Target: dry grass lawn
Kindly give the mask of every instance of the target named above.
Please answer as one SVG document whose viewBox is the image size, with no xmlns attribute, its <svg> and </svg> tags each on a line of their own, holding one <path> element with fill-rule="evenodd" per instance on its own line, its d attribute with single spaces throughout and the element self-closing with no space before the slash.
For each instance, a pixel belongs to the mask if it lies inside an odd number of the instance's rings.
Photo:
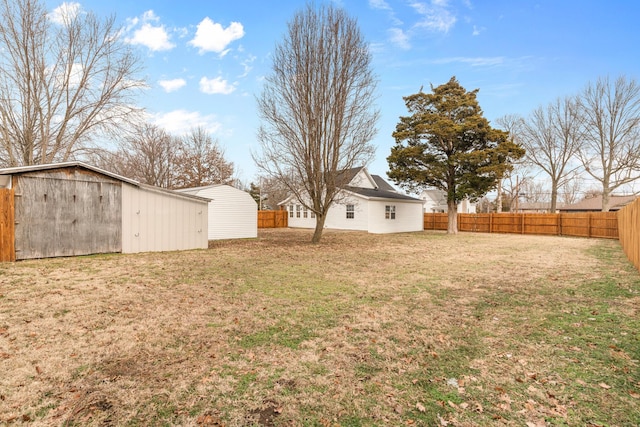
<svg viewBox="0 0 640 427">
<path fill-rule="evenodd" d="M 392 426 L 634 426 L 640 424 L 640 274 L 628 263 L 617 241 L 590 239 L 463 233 L 454 237 L 438 232 L 386 235 L 327 231 L 320 245 L 310 245 L 310 230 L 264 230 L 256 240 L 215 242 L 209 250 L 53 259 L 0 264 L 0 424 L 29 425 Z"/>
</svg>

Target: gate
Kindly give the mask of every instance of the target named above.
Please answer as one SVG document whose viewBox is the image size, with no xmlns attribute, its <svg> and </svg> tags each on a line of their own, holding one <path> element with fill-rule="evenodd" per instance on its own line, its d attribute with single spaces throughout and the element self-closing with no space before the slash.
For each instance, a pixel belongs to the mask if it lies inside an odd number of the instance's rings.
<svg viewBox="0 0 640 427">
<path fill-rule="evenodd" d="M 15 220 L 14 197 L 14 189 L 0 189 L 0 262 L 12 262 L 16 260 L 15 255 Z"/>
</svg>

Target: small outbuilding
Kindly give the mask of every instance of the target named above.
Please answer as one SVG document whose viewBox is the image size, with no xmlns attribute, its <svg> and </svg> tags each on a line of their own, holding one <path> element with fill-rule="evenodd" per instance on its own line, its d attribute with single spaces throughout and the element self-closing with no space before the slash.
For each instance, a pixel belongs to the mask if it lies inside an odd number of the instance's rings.
<svg viewBox="0 0 640 427">
<path fill-rule="evenodd" d="M 0 169 L 0 261 L 120 252 L 130 253 L 208 248 L 207 225 L 209 199 L 159 188 L 143 184 L 80 162 L 63 163 Z"/>
<path fill-rule="evenodd" d="M 203 197 L 210 199 L 208 210 L 208 239 L 212 240 L 253 238 L 257 238 L 257 203 L 249 193 L 225 184 L 215 184 L 206 186 L 177 190 L 182 193 Z"/>
</svg>

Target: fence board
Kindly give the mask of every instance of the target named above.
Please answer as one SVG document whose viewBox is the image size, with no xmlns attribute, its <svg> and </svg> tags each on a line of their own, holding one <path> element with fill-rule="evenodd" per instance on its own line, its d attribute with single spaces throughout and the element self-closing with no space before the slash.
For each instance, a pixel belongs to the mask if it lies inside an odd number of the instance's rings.
<svg viewBox="0 0 640 427">
<path fill-rule="evenodd" d="M 618 221 L 616 212 L 592 212 L 588 213 L 573 213 L 551 214 L 523 213 L 467 214 L 458 214 L 458 231 L 494 233 L 506 233 L 592 237 L 618 239 Z M 424 213 L 424 230 L 447 230 L 447 213 Z"/>
<path fill-rule="evenodd" d="M 15 261 L 15 219 L 14 196 L 14 189 L 0 189 L 0 262 L 11 262 Z"/>
<path fill-rule="evenodd" d="M 259 210 L 258 213 L 258 228 L 284 228 L 288 227 L 288 212 L 285 210 Z"/>
<path fill-rule="evenodd" d="M 617 213 L 619 237 L 623 250 L 629 259 L 635 266 L 640 271 L 640 199 L 636 199 L 632 204 L 626 206 Z"/>
</svg>

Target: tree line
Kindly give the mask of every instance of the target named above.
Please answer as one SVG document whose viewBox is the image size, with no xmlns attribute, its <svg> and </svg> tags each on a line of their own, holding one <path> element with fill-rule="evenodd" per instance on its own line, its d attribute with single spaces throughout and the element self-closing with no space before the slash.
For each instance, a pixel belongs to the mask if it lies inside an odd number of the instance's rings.
<svg viewBox="0 0 640 427">
<path fill-rule="evenodd" d="M 635 79 L 622 76 L 615 78 L 605 76 L 587 84 L 578 94 L 559 98 L 548 104 L 537 108 L 527 116 L 507 115 L 496 121 L 508 131 L 512 139 L 526 150 L 525 158 L 520 167 L 521 178 L 513 189 L 518 195 L 523 188 L 526 193 L 538 195 L 544 191 L 533 183 L 530 177 L 532 168 L 542 172 L 549 182 L 547 189 L 550 211 L 556 211 L 560 192 L 564 195 L 564 202 L 570 202 L 581 187 L 581 176 L 585 174 L 598 183 L 598 188 L 589 188 L 589 193 L 598 192 L 602 197 L 602 211 L 608 211 L 610 207 L 610 196 L 618 189 L 637 180 L 640 176 L 640 86 Z"/>
</svg>

